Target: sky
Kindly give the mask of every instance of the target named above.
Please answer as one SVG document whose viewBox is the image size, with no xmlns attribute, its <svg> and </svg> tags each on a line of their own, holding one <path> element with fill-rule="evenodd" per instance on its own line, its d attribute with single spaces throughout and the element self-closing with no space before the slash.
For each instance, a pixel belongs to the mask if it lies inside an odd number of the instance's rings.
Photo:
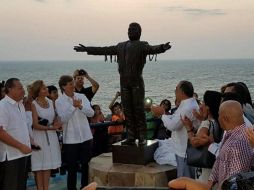
<svg viewBox="0 0 254 190">
<path fill-rule="evenodd" d="M 254 58 L 254 0 L 248 0 L 144 0 L 0 0 L 0 61 L 11 60 L 82 60 L 103 59 L 102 57 L 87 55 L 84 53 L 78 53 L 73 50 L 73 46 L 81 43 L 87 46 L 104 46 L 115 45 L 119 42 L 128 40 L 127 31 L 129 23 L 134 22 L 140 23 L 142 30 L 141 40 L 148 41 L 150 45 L 155 45 L 170 42 L 172 46 L 171 50 L 157 57 L 160 59 L 167 60 L 174 59 L 213 59 Z"/>
</svg>

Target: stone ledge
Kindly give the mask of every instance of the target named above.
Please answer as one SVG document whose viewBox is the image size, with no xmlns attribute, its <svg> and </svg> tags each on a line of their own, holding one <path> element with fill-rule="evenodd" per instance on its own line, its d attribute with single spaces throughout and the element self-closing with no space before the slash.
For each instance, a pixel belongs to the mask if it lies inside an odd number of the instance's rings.
<svg viewBox="0 0 254 190">
<path fill-rule="evenodd" d="M 166 187 L 169 180 L 176 178 L 176 167 L 169 165 L 158 165 L 157 163 L 153 162 L 146 165 L 120 164 L 112 164 L 112 153 L 106 153 L 98 156 L 92 159 L 89 164 L 89 180 L 97 182 L 99 186 L 107 186 L 114 187 L 112 186 L 127 187 Z"/>
</svg>

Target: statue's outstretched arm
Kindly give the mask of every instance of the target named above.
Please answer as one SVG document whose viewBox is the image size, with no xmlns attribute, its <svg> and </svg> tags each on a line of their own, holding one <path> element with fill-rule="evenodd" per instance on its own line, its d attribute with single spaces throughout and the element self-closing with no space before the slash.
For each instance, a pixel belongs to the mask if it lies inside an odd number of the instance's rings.
<svg viewBox="0 0 254 190">
<path fill-rule="evenodd" d="M 92 55 L 117 55 L 117 48 L 116 46 L 100 47 L 88 47 L 81 44 L 78 45 L 80 46 L 74 46 L 74 50 L 78 52 L 87 52 L 87 54 Z"/>
<path fill-rule="evenodd" d="M 80 46 L 74 46 L 74 50 L 77 52 L 85 52 L 86 51 L 86 47 L 84 45 L 80 44 L 78 45 Z"/>
<path fill-rule="evenodd" d="M 167 42 L 167 43 L 159 45 L 152 46 L 147 43 L 145 48 L 145 52 L 148 56 L 149 53 L 149 55 L 163 53 L 169 49 L 171 48 L 170 42 Z"/>
<path fill-rule="evenodd" d="M 166 51 L 172 47 L 170 44 L 170 42 L 166 42 L 168 43 L 163 44 L 163 49 Z"/>
</svg>

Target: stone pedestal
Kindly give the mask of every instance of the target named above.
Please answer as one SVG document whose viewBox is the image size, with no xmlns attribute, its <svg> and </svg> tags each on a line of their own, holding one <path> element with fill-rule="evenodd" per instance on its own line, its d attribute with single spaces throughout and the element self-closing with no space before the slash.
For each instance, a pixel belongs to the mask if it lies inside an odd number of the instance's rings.
<svg viewBox="0 0 254 190">
<path fill-rule="evenodd" d="M 158 146 L 158 142 L 155 140 L 147 140 L 147 144 L 145 145 L 138 145 L 138 143 L 137 141 L 135 145 L 128 146 L 126 145 L 121 145 L 121 142 L 116 143 L 112 145 L 113 163 L 132 164 L 141 165 L 145 165 L 149 163 L 154 161 L 153 157 L 154 153 Z"/>
<path fill-rule="evenodd" d="M 89 178 L 90 182 L 93 181 L 97 182 L 99 186 L 107 186 L 114 187 L 112 186 L 129 187 L 166 187 L 169 180 L 176 178 L 176 167 L 168 165 L 159 165 L 154 162 L 150 163 L 146 165 L 120 164 L 112 164 L 112 153 L 106 153 L 92 159 L 89 164 Z"/>
</svg>

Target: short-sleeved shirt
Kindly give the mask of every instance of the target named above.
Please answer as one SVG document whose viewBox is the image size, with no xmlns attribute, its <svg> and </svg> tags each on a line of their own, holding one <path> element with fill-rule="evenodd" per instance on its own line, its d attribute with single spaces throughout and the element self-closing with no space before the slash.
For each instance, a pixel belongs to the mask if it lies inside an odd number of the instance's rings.
<svg viewBox="0 0 254 190">
<path fill-rule="evenodd" d="M 91 101 L 95 94 L 92 90 L 92 86 L 86 88 L 82 87 L 80 91 L 75 88 L 75 92 L 77 93 L 84 94 L 90 102 L 91 102 Z"/>
<path fill-rule="evenodd" d="M 21 101 L 17 102 L 11 98 L 7 95 L 6 94 L 5 98 L 0 101 L 0 125 L 2 128 L 4 130 L 12 137 L 21 143 L 30 147 L 30 141 L 29 132 L 27 124 L 25 109 Z M 18 149 L 8 145 L 1 141 L 0 142 L 0 162 L 4 162 L 2 161 L 9 160 L 7 161 L 13 160 L 27 156 L 30 154 L 25 154 L 21 153 Z"/>
<path fill-rule="evenodd" d="M 123 133 L 123 125 L 117 125 L 113 126 L 109 126 L 108 129 L 108 133 L 111 134 L 119 134 Z M 113 114 L 112 117 L 112 121 L 115 121 L 124 119 L 124 115 L 123 117 Z"/>
</svg>

